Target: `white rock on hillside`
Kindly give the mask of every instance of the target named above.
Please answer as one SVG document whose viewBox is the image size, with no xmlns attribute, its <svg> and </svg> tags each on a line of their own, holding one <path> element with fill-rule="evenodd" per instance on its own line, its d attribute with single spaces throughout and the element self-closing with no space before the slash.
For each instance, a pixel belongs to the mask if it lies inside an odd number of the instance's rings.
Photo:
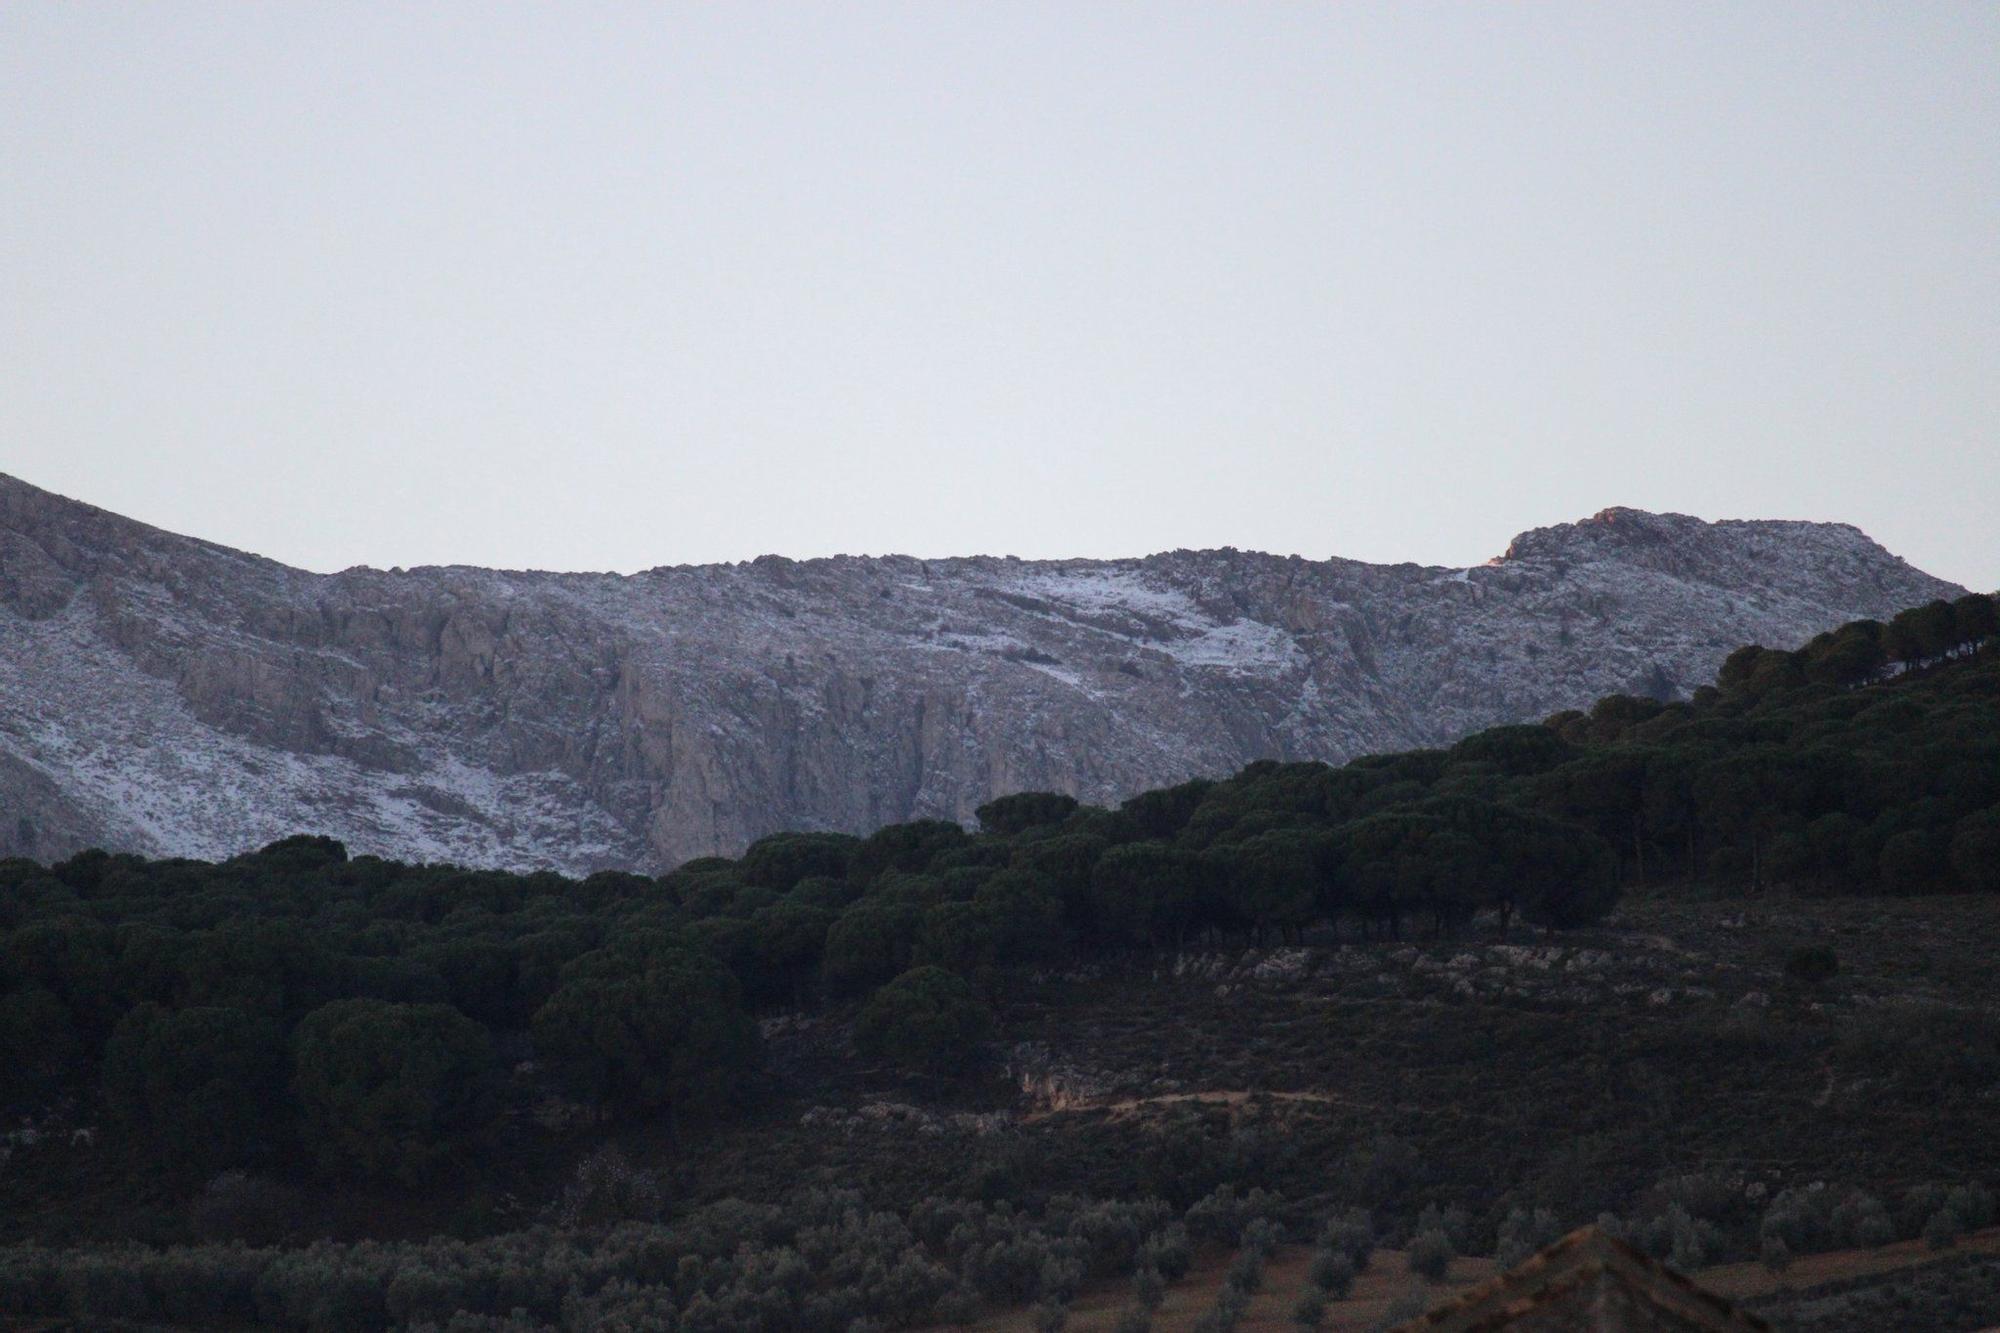
<svg viewBox="0 0 2000 1333">
<path fill-rule="evenodd" d="M 1796 522 L 1722 522 L 1620 509 L 1519 536 L 1503 557 L 1469 570 L 1282 557 L 1224 549 L 1109 561 L 849 558 L 657 569 L 630 576 L 509 572 L 457 567 L 314 574 L 145 526 L 0 476 L 0 851 L 49 858 L 88 845 L 219 858 L 297 831 L 329 832 L 358 852 L 519 868 L 658 868 L 784 828 L 863 829 L 920 816 L 963 820 L 996 793 L 1055 788 L 1098 803 L 1263 757 L 1328 759 L 1440 743 L 1493 723 L 1536 718 L 1612 691 L 1685 692 L 1740 642 L 1792 645 L 1831 625 L 1960 591 L 1909 567 L 1850 526 Z"/>
</svg>

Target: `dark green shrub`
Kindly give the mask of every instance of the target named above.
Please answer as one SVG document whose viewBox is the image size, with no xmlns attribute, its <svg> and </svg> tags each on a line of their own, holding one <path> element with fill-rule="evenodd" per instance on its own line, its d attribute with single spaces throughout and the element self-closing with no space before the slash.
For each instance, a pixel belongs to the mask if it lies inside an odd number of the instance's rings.
<svg viewBox="0 0 2000 1333">
<path fill-rule="evenodd" d="M 294 1089 L 302 1111 L 304 1139 L 328 1173 L 413 1184 L 468 1148 L 487 1129 L 496 1111 L 494 1054 L 486 1031 L 445 1005 L 404 1005 L 360 999 L 333 1002 L 307 1016 L 293 1037 Z"/>
<path fill-rule="evenodd" d="M 1892 1243 L 1896 1237 L 1895 1226 L 1881 1201 L 1861 1191 L 1850 1191 L 1834 1209 L 1830 1219 L 1835 1236 L 1846 1247 L 1873 1248 Z"/>
<path fill-rule="evenodd" d="M 976 1320 L 978 1312 L 978 1296 L 975 1290 L 962 1286 L 955 1286 L 939 1299 L 935 1308 L 936 1318 L 942 1323 L 959 1327 L 970 1326 Z"/>
<path fill-rule="evenodd" d="M 865 899 L 845 909 L 829 928 L 823 955 L 823 974 L 829 989 L 838 994 L 854 994 L 889 981 L 909 967 L 918 932 L 924 919 L 924 910 L 916 904 L 881 902 Z"/>
<path fill-rule="evenodd" d="M 1457 1255 L 1457 1249 L 1443 1229 L 1434 1227 L 1420 1232 L 1410 1241 L 1407 1251 L 1408 1268 L 1431 1282 L 1442 1281 L 1452 1261 Z"/>
<path fill-rule="evenodd" d="M 1233 1246 L 1242 1244 L 1248 1229 L 1256 1222 L 1268 1218 L 1276 1209 L 1281 1201 L 1261 1188 L 1253 1188 L 1246 1194 L 1239 1195 L 1234 1184 L 1224 1183 L 1189 1208 L 1185 1218 L 1186 1229 L 1194 1237 Z"/>
<path fill-rule="evenodd" d="M 1187 1233 L 1181 1226 L 1170 1226 L 1150 1237 L 1142 1244 L 1137 1261 L 1141 1268 L 1154 1270 L 1169 1283 L 1180 1280 L 1186 1275 L 1192 1265 L 1192 1252 Z"/>
<path fill-rule="evenodd" d="M 740 859 L 741 875 L 752 885 L 781 893 L 789 892 L 802 881 L 815 877 L 838 879 L 845 877 L 861 841 L 847 834 L 819 832 L 815 833 L 779 833 L 762 838 L 751 844 Z"/>
<path fill-rule="evenodd" d="M 1261 1259 L 1268 1259 L 1285 1242 L 1284 1228 L 1267 1215 L 1254 1218 L 1243 1229 L 1242 1246 L 1245 1251 L 1256 1255 Z"/>
<path fill-rule="evenodd" d="M 102 1252 L 90 1251 L 72 1253 L 62 1262 L 61 1275 L 68 1312 L 87 1322 L 150 1319 L 163 1312 L 155 1311 L 139 1264 L 145 1252 L 135 1249 Z"/>
<path fill-rule="evenodd" d="M 278 1024 L 226 1007 L 189 1008 L 172 1013 L 151 1003 L 139 1005 L 120 1023 L 107 1044 L 103 1068 L 104 1091 L 115 1114 L 154 1139 L 164 1160 L 183 1170 L 206 1171 L 248 1163 L 270 1151 L 293 1117 L 285 1093 L 287 1058 Z"/>
<path fill-rule="evenodd" d="M 984 832 L 1010 838 L 1037 826 L 1060 824 L 1078 809 L 1078 802 L 1074 797 L 1051 792 L 1024 792 L 998 798 L 979 807 L 975 813 Z"/>
<path fill-rule="evenodd" d="M 1352 1261 L 1344 1250 L 1320 1249 L 1314 1255 L 1308 1270 L 1308 1280 L 1310 1285 L 1332 1299 L 1345 1299 L 1351 1290 L 1357 1274 Z"/>
<path fill-rule="evenodd" d="M 665 1204 L 659 1180 L 653 1173 L 635 1168 L 616 1146 L 604 1146 L 580 1162 L 554 1208 L 557 1222 L 564 1227 L 598 1228 L 625 1222 L 650 1222 L 658 1219 Z"/>
<path fill-rule="evenodd" d="M 67 1004 L 45 986 L 30 984 L 0 996 L 0 1067 L 9 1070 L 9 1091 L 14 1095 L 46 1096 L 78 1071 L 87 1048 Z"/>
<path fill-rule="evenodd" d="M 1995 1219 L 1995 1203 L 1993 1195 L 1982 1183 L 1971 1182 L 1954 1188 L 1948 1193 L 1943 1206 L 1955 1214 L 1967 1230 L 1977 1230 L 1992 1225 Z"/>
<path fill-rule="evenodd" d="M 256 1320 L 255 1283 L 268 1260 L 268 1255 L 234 1246 L 206 1246 L 197 1248 L 179 1248 L 144 1255 L 136 1264 L 150 1294 L 150 1306 L 174 1325 L 241 1325 Z"/>
<path fill-rule="evenodd" d="M 1247 1294 L 1253 1294 L 1262 1287 L 1264 1272 L 1264 1258 L 1259 1252 L 1246 1247 L 1238 1252 L 1225 1274 L 1224 1281 L 1226 1285 L 1240 1289 Z"/>
<path fill-rule="evenodd" d="M 1375 1245 L 1375 1232 L 1367 1211 L 1361 1208 L 1349 1208 L 1328 1219 L 1320 1231 L 1319 1244 L 1322 1249 L 1345 1256 L 1355 1274 L 1365 1270 Z"/>
<path fill-rule="evenodd" d="M 1911 1186 L 1905 1191 L 1898 1202 L 1895 1219 L 1899 1235 L 1905 1238 L 1919 1238 L 1932 1216 L 1944 1206 L 1949 1190 L 1944 1186 L 1931 1181 Z"/>
<path fill-rule="evenodd" d="M 1456 1252 L 1463 1253 L 1469 1248 L 1471 1219 L 1466 1209 L 1455 1204 L 1441 1208 L 1433 1203 L 1425 1206 L 1416 1219 L 1414 1231 L 1419 1233 L 1431 1230 L 1441 1231 L 1452 1243 Z"/>
<path fill-rule="evenodd" d="M 19 1316 L 53 1316 L 63 1312 L 65 1305 L 62 1255 L 58 1252 L 31 1245 L 0 1248 L 0 1310 Z"/>
<path fill-rule="evenodd" d="M 1502 1269 L 1512 1268 L 1561 1236 L 1562 1229 L 1554 1213 L 1545 1208 L 1527 1209 L 1513 1208 L 1499 1226 L 1494 1262 Z"/>
<path fill-rule="evenodd" d="M 988 1012 L 965 979 L 937 967 L 919 967 L 907 972 L 879 990 L 865 1008 L 855 1024 L 854 1042 L 863 1055 L 888 1059 L 905 1068 L 935 1074 L 963 1066 L 990 1030 L 991 1022 Z"/>
<path fill-rule="evenodd" d="M 1952 1248 L 1964 1236 L 1966 1229 L 1958 1214 L 1948 1208 L 1941 1208 L 1928 1219 L 1923 1229 L 1922 1237 L 1933 1250 Z"/>
<path fill-rule="evenodd" d="M 1788 955 L 1784 970 L 1788 978 L 1809 986 L 1822 986 L 1837 975 L 1840 969 L 1837 955 L 1831 947 L 1822 944 L 1797 948 Z"/>
<path fill-rule="evenodd" d="M 292 1186 L 238 1169 L 223 1172 L 209 1180 L 189 1206 L 189 1227 L 198 1238 L 211 1241 L 235 1241 L 255 1245 L 273 1245 L 291 1233 L 303 1208 L 303 1195 Z"/>
<path fill-rule="evenodd" d="M 1065 1304 L 1076 1296 L 1084 1283 L 1085 1273 L 1083 1264 L 1074 1252 L 1067 1250 L 1051 1254 L 1043 1266 L 1037 1288 L 1043 1301 L 1050 1303 Z"/>
<path fill-rule="evenodd" d="M 579 961 L 569 978 L 536 1015 L 533 1030 L 536 1051 L 569 1086 L 586 1096 L 604 1098 L 630 1106 L 663 1110 L 674 1116 L 710 1114 L 728 1104 L 758 1050 L 755 1026 L 741 1007 L 736 979 L 711 957 L 686 948 L 664 946 L 599 951 Z"/>
</svg>

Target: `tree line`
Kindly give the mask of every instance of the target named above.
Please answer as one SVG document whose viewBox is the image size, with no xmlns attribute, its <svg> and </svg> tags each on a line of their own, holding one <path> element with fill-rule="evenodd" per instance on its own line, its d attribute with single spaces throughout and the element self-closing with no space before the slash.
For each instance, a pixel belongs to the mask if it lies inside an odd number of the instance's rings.
<svg viewBox="0 0 2000 1333">
<path fill-rule="evenodd" d="M 1537 724 L 1491 728 L 1449 747 L 1324 764 L 1258 761 L 1229 779 L 1188 781 L 1100 809 L 1054 793 L 1016 793 L 980 808 L 978 828 L 921 820 L 859 836 L 801 831 L 762 838 L 738 858 L 699 858 L 659 876 L 488 872 L 351 855 L 333 839 L 301 835 L 220 864 L 86 852 L 53 865 L 0 861 L 0 1106 L 23 1111 L 62 1095 L 95 1098 L 167 1173 L 289 1162 L 328 1177 L 413 1186 L 488 1146 L 524 1075 L 600 1111 L 688 1124 L 730 1114 L 758 1061 L 757 1013 L 804 1005 L 842 1006 L 860 1054 L 921 1071 L 960 1067 L 992 1023 L 985 1001 L 1020 970 L 1179 948 L 1198 941 L 1338 940 L 1459 931 L 1483 914 L 1499 929 L 1581 927 L 1604 917 L 1628 884 L 1692 880 L 1733 892 L 2000 890 L 2000 671 L 1992 654 L 1994 599 L 1969 597 L 1835 630 L 1791 654 L 1747 647 L 1684 703 L 1615 696 Z"/>
</svg>

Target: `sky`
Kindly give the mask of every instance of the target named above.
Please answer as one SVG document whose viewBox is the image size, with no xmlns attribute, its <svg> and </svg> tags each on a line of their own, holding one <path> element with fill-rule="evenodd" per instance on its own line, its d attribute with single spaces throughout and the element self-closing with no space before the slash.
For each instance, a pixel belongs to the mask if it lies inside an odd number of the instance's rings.
<svg viewBox="0 0 2000 1333">
<path fill-rule="evenodd" d="M 440 563 L 613 571 L 784 554 L 1111 556 L 1213 546 L 1458 566 L 1495 556 L 1516 532 L 1622 505 L 1719 517 L 1847 520 L 1930 572 L 1990 590 L 2000 577 L 2000 4 L 788 4 L 115 5 L 15 0 L 0 7 L 0 471 L 133 517 L 317 570 Z"/>
</svg>

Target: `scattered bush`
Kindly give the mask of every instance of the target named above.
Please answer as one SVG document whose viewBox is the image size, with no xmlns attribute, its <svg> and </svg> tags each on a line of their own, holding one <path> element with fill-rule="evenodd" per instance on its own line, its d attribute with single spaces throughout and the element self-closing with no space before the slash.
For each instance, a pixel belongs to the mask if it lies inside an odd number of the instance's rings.
<svg viewBox="0 0 2000 1333">
<path fill-rule="evenodd" d="M 555 1207 L 557 1224 L 567 1227 L 599 1228 L 623 1222 L 650 1222 L 658 1219 L 665 1203 L 657 1176 L 634 1167 L 615 1145 L 601 1148 L 580 1162 Z"/>
<path fill-rule="evenodd" d="M 1233 1246 L 1240 1245 L 1253 1223 L 1267 1219 L 1280 1203 L 1276 1197 L 1258 1187 L 1240 1196 L 1234 1185 L 1225 1183 L 1190 1207 L 1185 1216 L 1187 1231 L 1194 1237 Z"/>
<path fill-rule="evenodd" d="M 1043 1266 L 1039 1282 L 1039 1290 L 1044 1302 L 1064 1304 L 1073 1299 L 1082 1287 L 1085 1275 L 1083 1258 L 1072 1248 L 1062 1252 L 1052 1253 Z"/>
<path fill-rule="evenodd" d="M 1247 1223 L 1242 1232 L 1242 1249 L 1262 1259 L 1267 1259 L 1283 1244 L 1285 1236 L 1283 1227 L 1269 1217 L 1259 1217 Z"/>
<path fill-rule="evenodd" d="M 1309 1283 L 1332 1299 L 1345 1299 L 1351 1290 L 1357 1273 L 1346 1251 L 1321 1249 L 1312 1258 L 1308 1272 Z"/>
<path fill-rule="evenodd" d="M 1224 1281 L 1227 1286 L 1239 1289 L 1247 1295 L 1253 1294 L 1261 1288 L 1264 1274 L 1264 1258 L 1255 1250 L 1247 1247 L 1237 1253 L 1225 1275 Z"/>
<path fill-rule="evenodd" d="M 1432 1282 L 1442 1281 L 1453 1259 L 1457 1257 L 1457 1250 L 1448 1234 L 1442 1228 L 1434 1227 L 1418 1233 L 1409 1243 L 1407 1254 L 1408 1269 Z"/>
<path fill-rule="evenodd" d="M 1939 1209 L 1925 1224 L 1922 1235 L 1926 1243 L 1934 1250 L 1943 1250 L 1955 1246 L 1965 1233 L 1965 1227 L 1957 1214 L 1948 1209 Z"/>
<path fill-rule="evenodd" d="M 1320 1233 L 1319 1245 L 1322 1249 L 1344 1254 L 1356 1275 L 1366 1269 L 1375 1245 L 1375 1230 L 1367 1212 L 1360 1208 L 1349 1208 L 1327 1220 Z"/>
<path fill-rule="evenodd" d="M 1898 1234 L 1904 1238 L 1919 1238 L 1932 1215 L 1944 1206 L 1948 1191 L 1945 1186 L 1932 1182 L 1924 1182 L 1907 1188 L 1898 1201 L 1896 1219 Z"/>
<path fill-rule="evenodd" d="M 1984 1186 L 1976 1181 L 1953 1188 L 1948 1192 L 1943 1207 L 1954 1214 L 1967 1231 L 1982 1229 L 1993 1224 L 1995 1216 L 1994 1195 Z"/>
<path fill-rule="evenodd" d="M 1514 1207 L 1500 1224 L 1494 1262 L 1502 1269 L 1514 1267 L 1557 1239 L 1564 1233 L 1553 1211 L 1543 1208 L 1528 1210 Z"/>
<path fill-rule="evenodd" d="M 1820 986 L 1832 980 L 1839 972 L 1838 956 L 1830 946 L 1812 945 L 1794 949 L 1787 958 L 1784 969 L 1786 977 L 1809 986 Z"/>
<path fill-rule="evenodd" d="M 1666 1211 L 1631 1226 L 1629 1239 L 1644 1250 L 1681 1271 L 1688 1272 L 1705 1266 L 1724 1250 L 1724 1237 L 1719 1227 L 1704 1218 L 1695 1216 L 1682 1202 L 1668 1204 Z"/>
<path fill-rule="evenodd" d="M 1469 1247 L 1471 1219 L 1467 1210 L 1457 1204 L 1440 1209 L 1436 1204 L 1429 1204 L 1420 1212 L 1413 1229 L 1418 1233 L 1434 1230 L 1440 1231 L 1448 1237 L 1458 1252 L 1465 1252 Z"/>
<path fill-rule="evenodd" d="M 257 1246 L 274 1244 L 293 1232 L 304 1198 L 294 1187 L 238 1169 L 224 1172 L 209 1180 L 189 1206 L 190 1228 L 197 1237 L 211 1241 L 237 1241 Z"/>
<path fill-rule="evenodd" d="M 1341 1166 L 1340 1177 L 1349 1198 L 1358 1206 L 1367 1207 L 1399 1195 L 1418 1182 L 1422 1173 L 1422 1160 L 1415 1147 L 1407 1141 L 1393 1135 L 1379 1134 L 1357 1144 L 1349 1150 Z"/>
<path fill-rule="evenodd" d="M 1157 1272 L 1169 1283 L 1180 1280 L 1189 1271 L 1192 1261 L 1192 1253 L 1187 1231 L 1183 1227 L 1176 1225 L 1167 1227 L 1150 1237 L 1142 1244 L 1139 1255 L 1139 1264 Z"/>
<path fill-rule="evenodd" d="M 1194 1323 L 1195 1333 L 1229 1333 L 1236 1328 L 1247 1311 L 1249 1295 L 1240 1288 L 1225 1284 L 1219 1292 L 1213 1306 Z"/>
<path fill-rule="evenodd" d="M 1834 1209 L 1830 1219 L 1834 1235 L 1847 1247 L 1872 1248 L 1890 1244 L 1895 1238 L 1895 1228 L 1886 1208 L 1880 1200 L 1864 1192 L 1851 1190 Z"/>
</svg>

